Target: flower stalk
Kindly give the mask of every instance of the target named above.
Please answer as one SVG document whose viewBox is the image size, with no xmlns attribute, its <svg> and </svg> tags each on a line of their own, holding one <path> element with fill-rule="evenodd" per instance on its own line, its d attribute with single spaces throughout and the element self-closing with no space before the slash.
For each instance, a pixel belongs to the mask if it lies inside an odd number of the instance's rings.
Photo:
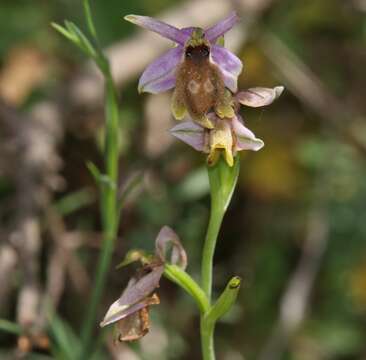
<svg viewBox="0 0 366 360">
<path fill-rule="evenodd" d="M 175 265 L 169 264 L 165 264 L 165 270 L 164 274 L 167 278 L 175 283 L 185 290 L 196 302 L 201 314 L 206 314 L 210 310 L 210 306 L 209 301 L 206 295 L 199 285 L 190 277 L 191 276 L 179 267 Z"/>
<path fill-rule="evenodd" d="M 225 313 L 228 311 L 235 300 L 240 285 L 240 281 L 234 280 L 239 278 L 233 278 L 215 305 L 211 306 L 213 271 L 213 261 L 218 235 L 221 227 L 222 221 L 231 199 L 237 182 L 240 168 L 240 157 L 237 155 L 231 168 L 222 157 L 218 161 L 215 166 L 208 166 L 208 171 L 211 193 L 211 210 L 208 228 L 203 249 L 201 273 L 202 288 L 206 295 L 210 304 L 210 308 L 205 314 L 201 315 L 200 330 L 201 328 L 201 343 L 203 358 L 205 360 L 215 360 L 214 343 L 214 330 L 216 321 Z M 237 288 L 233 292 L 231 288 Z"/>
<path fill-rule="evenodd" d="M 229 167 L 221 157 L 215 166 L 207 166 L 211 192 L 211 210 L 208 228 L 204 245 L 202 259 L 201 275 L 202 279 L 202 288 L 211 303 L 212 285 L 213 259 L 218 235 L 224 215 L 230 202 L 232 195 L 236 185 L 240 167 L 240 157 L 236 156 L 233 167 Z"/>
</svg>

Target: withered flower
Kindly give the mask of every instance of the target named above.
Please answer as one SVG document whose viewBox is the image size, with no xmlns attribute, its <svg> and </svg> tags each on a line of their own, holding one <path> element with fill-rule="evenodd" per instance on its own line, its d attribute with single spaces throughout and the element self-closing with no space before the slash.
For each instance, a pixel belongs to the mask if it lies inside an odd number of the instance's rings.
<svg viewBox="0 0 366 360">
<path fill-rule="evenodd" d="M 109 308 L 100 326 L 103 327 L 114 323 L 116 327 L 116 341 L 132 341 L 137 340 L 146 335 L 149 330 L 149 306 L 159 304 L 160 300 L 155 291 L 159 286 L 160 280 L 164 271 L 164 264 L 168 261 L 185 269 L 187 262 L 187 257 L 184 249 L 181 244 L 177 235 L 171 228 L 164 226 L 159 233 L 156 239 L 155 246 L 156 248 L 154 256 L 147 256 L 142 252 L 135 251 L 126 256 L 132 256 L 132 260 L 130 259 L 125 260 L 124 263 L 140 260 L 143 265 L 130 280 L 126 288 L 123 292 L 119 299 L 114 302 Z"/>
<path fill-rule="evenodd" d="M 143 73 L 139 81 L 139 92 L 159 93 L 174 88 L 172 104 L 172 113 L 176 119 L 183 119 L 187 112 L 194 121 L 207 128 L 213 128 L 212 124 L 205 114 L 212 108 L 221 118 L 234 116 L 234 111 L 230 105 L 231 95 L 226 88 L 235 93 L 237 89 L 237 79 L 242 70 L 242 63 L 233 53 L 217 43 L 219 39 L 234 26 L 238 19 L 234 11 L 226 18 L 215 25 L 205 30 L 197 27 L 191 27 L 180 29 L 157 20 L 146 16 L 129 15 L 124 18 L 133 23 L 155 32 L 175 42 L 176 46 L 148 66 Z"/>
<path fill-rule="evenodd" d="M 247 150 L 259 151 L 264 145 L 263 141 L 255 137 L 254 133 L 247 128 L 238 112 L 241 104 L 252 107 L 257 107 L 269 105 L 280 96 L 284 88 L 281 85 L 272 89 L 268 88 L 252 88 L 238 93 L 233 97 L 235 112 L 234 116 L 230 117 L 221 118 L 215 113 L 209 113 L 208 117 L 213 125 L 213 129 L 208 129 L 198 125 L 191 121 L 186 121 L 177 125 L 171 129 L 171 134 L 197 150 L 208 154 L 208 161 L 209 165 L 214 165 L 222 153 L 228 165 L 233 166 L 235 157 L 238 151 Z"/>
</svg>

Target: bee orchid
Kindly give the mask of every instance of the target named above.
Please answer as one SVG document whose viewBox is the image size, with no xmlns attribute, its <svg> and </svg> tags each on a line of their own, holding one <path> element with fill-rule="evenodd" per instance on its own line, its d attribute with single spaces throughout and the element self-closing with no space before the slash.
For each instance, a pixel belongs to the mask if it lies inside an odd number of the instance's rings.
<svg viewBox="0 0 366 360">
<path fill-rule="evenodd" d="M 208 117 L 214 125 L 212 129 L 205 128 L 191 121 L 182 122 L 171 129 L 172 135 L 191 146 L 196 150 L 208 154 L 207 160 L 209 165 L 214 165 L 222 153 L 228 165 L 233 166 L 235 157 L 238 151 L 246 150 L 259 151 L 264 145 L 263 141 L 255 137 L 254 133 L 245 126 L 242 117 L 238 114 L 240 105 L 244 105 L 252 107 L 257 107 L 269 105 L 280 96 L 284 89 L 281 85 L 274 88 L 252 88 L 238 93 L 233 97 L 234 107 L 236 110 L 235 116 L 231 117 L 220 118 L 215 112 L 208 113 Z"/>
<path fill-rule="evenodd" d="M 159 93 L 175 88 L 172 104 L 172 112 L 175 118 L 179 120 L 184 118 L 187 112 L 195 122 L 207 128 L 211 128 L 214 126 L 206 115 L 212 108 L 220 118 L 234 116 L 234 111 L 230 105 L 231 95 L 227 88 L 232 92 L 237 92 L 237 79 L 242 70 L 243 65 L 239 58 L 218 43 L 219 39 L 234 26 L 239 19 L 234 11 L 226 18 L 206 30 L 196 27 L 191 27 L 180 29 L 155 19 L 146 16 L 128 15 L 125 19 L 148 30 L 155 32 L 166 38 L 175 42 L 176 46 L 168 51 L 148 66 L 140 78 L 138 87 L 140 92 Z"/>
</svg>

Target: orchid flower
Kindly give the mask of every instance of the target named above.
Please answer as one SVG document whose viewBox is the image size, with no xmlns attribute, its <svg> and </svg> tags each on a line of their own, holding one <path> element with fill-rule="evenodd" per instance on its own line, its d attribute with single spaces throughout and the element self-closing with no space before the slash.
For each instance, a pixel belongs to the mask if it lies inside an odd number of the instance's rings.
<svg viewBox="0 0 366 360">
<path fill-rule="evenodd" d="M 172 113 L 176 119 L 181 120 L 188 113 L 192 119 L 204 127 L 212 129 L 213 125 L 206 115 L 212 108 L 220 118 L 234 116 L 234 110 L 230 105 L 231 95 L 226 88 L 233 92 L 237 92 L 237 79 L 242 70 L 242 63 L 239 58 L 222 46 L 218 44 L 218 40 L 235 25 L 238 20 L 236 13 L 232 12 L 229 16 L 206 30 L 196 27 L 189 27 L 181 29 L 152 18 L 144 16 L 128 15 L 125 19 L 144 28 L 157 33 L 166 38 L 175 42 L 176 46 L 168 51 L 148 66 L 140 78 L 138 88 L 140 92 L 159 93 L 175 88 L 172 103 Z"/>
<path fill-rule="evenodd" d="M 174 264 L 184 270 L 187 265 L 187 256 L 177 234 L 168 226 L 164 226 L 160 231 L 155 241 L 155 255 L 147 255 L 142 251 L 138 250 L 134 250 L 128 253 L 126 257 L 119 267 L 124 266 L 136 261 L 140 261 L 143 265 L 130 280 L 126 288 L 121 295 L 109 308 L 100 326 L 103 327 L 108 325 L 115 324 L 117 341 L 132 341 L 137 340 L 146 335 L 149 330 L 149 307 L 160 303 L 159 296 L 154 292 L 159 286 L 160 280 L 164 272 L 164 268 L 166 263 Z"/>
<path fill-rule="evenodd" d="M 257 107 L 269 105 L 280 96 L 284 89 L 281 85 L 274 88 L 252 88 L 238 93 L 233 97 L 236 113 L 232 118 L 226 117 L 222 119 L 215 113 L 209 113 L 208 117 L 215 126 L 211 129 L 207 129 L 191 121 L 182 122 L 171 129 L 171 134 L 195 149 L 208 154 L 208 165 L 214 165 L 222 153 L 228 165 L 233 166 L 235 157 L 238 151 L 246 150 L 259 151 L 264 145 L 263 141 L 255 137 L 254 133 L 245 126 L 242 118 L 238 113 L 240 104 L 252 107 Z"/>
</svg>

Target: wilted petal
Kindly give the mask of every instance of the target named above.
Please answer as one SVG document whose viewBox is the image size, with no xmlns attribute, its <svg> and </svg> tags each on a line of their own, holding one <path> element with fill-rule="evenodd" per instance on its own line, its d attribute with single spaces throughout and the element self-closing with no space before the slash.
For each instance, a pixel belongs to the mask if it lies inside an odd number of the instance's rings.
<svg viewBox="0 0 366 360">
<path fill-rule="evenodd" d="M 208 40 L 212 43 L 215 43 L 218 38 L 223 35 L 231 29 L 239 19 L 236 13 L 237 12 L 232 12 L 228 17 L 220 21 L 205 31 L 205 35 L 207 40 Z"/>
<path fill-rule="evenodd" d="M 125 20 L 142 27 L 146 29 L 157 33 L 164 37 L 173 41 L 183 46 L 186 41 L 187 41 L 189 37 L 186 33 L 175 27 L 155 19 L 150 17 L 145 16 L 133 15 L 125 16 Z"/>
<path fill-rule="evenodd" d="M 212 60 L 220 69 L 222 73 L 224 78 L 225 86 L 233 92 L 237 92 L 237 79 L 242 70 L 243 65 L 240 59 L 224 47 L 218 45 L 214 45 L 211 49 L 211 56 Z"/>
<path fill-rule="evenodd" d="M 164 226 L 160 231 L 156 239 L 155 245 L 156 249 L 156 254 L 160 259 L 163 262 L 169 261 L 172 264 L 179 266 L 183 269 L 185 269 L 187 265 L 187 255 L 180 241 L 178 236 L 170 227 Z M 170 260 L 167 260 L 168 254 L 170 250 Z"/>
<path fill-rule="evenodd" d="M 154 266 L 153 270 L 140 278 L 141 279 L 132 278 L 127 287 L 123 292 L 120 298 L 111 305 L 100 325 L 101 327 L 108 325 L 124 318 L 139 310 L 147 305 L 146 298 L 158 287 L 162 275 L 164 271 L 164 265 Z"/>
<path fill-rule="evenodd" d="M 121 296 L 119 300 L 121 304 L 133 304 L 139 301 L 144 298 L 150 294 L 159 286 L 159 282 L 163 272 L 163 264 L 152 267 L 152 270 L 140 278 L 138 279 L 133 278 L 129 283 L 127 287 Z"/>
<path fill-rule="evenodd" d="M 252 107 L 259 107 L 269 105 L 281 95 L 284 89 L 284 86 L 278 86 L 274 88 L 268 88 L 258 87 L 247 89 L 249 90 L 239 92 L 236 96 L 236 98 L 241 104 Z"/>
<path fill-rule="evenodd" d="M 134 341 L 140 339 L 148 333 L 150 325 L 149 320 L 149 306 L 159 304 L 160 300 L 156 294 L 153 294 L 134 307 L 137 309 L 124 319 L 120 320 L 116 323 L 117 335 L 117 340 L 122 342 L 123 341 Z"/>
<path fill-rule="evenodd" d="M 261 149 L 264 145 L 263 141 L 255 137 L 254 133 L 244 126 L 244 125 L 239 117 L 234 117 L 232 120 L 232 125 L 235 136 L 236 134 L 236 139 L 235 150 L 239 151 L 244 150 L 250 150 L 257 151 Z"/>
<path fill-rule="evenodd" d="M 145 70 L 140 78 L 138 88 L 140 92 L 147 92 L 155 94 L 171 89 L 175 86 L 176 78 L 175 74 L 176 68 L 180 62 L 182 58 L 183 54 L 183 47 L 177 46 L 167 52 L 149 65 Z"/>
<path fill-rule="evenodd" d="M 189 145 L 198 151 L 205 151 L 205 137 L 204 128 L 191 121 L 185 121 L 173 127 L 170 131 L 172 135 Z"/>
</svg>

